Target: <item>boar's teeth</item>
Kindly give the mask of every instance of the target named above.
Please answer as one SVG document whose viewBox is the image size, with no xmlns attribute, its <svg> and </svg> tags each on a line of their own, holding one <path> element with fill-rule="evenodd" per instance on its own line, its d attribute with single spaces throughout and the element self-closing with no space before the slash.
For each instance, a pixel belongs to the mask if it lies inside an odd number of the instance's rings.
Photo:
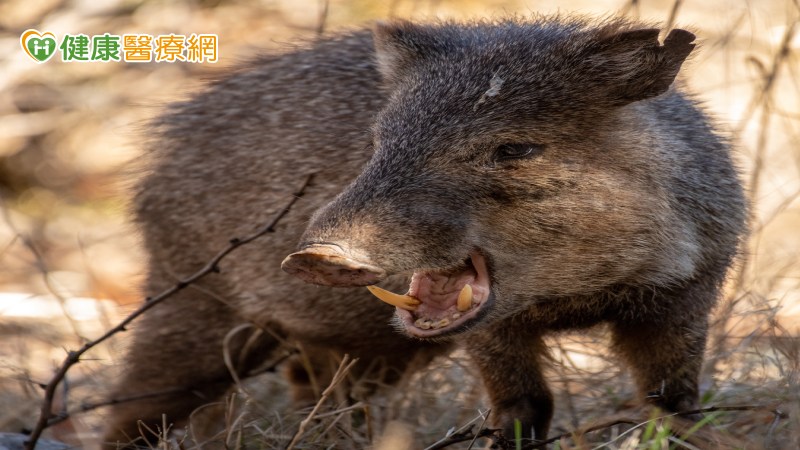
<svg viewBox="0 0 800 450">
<path fill-rule="evenodd" d="M 450 320 L 446 318 L 444 318 L 433 324 L 434 328 L 442 328 L 447 326 L 450 324 Z"/>
<path fill-rule="evenodd" d="M 406 295 L 399 295 L 375 286 L 367 286 L 367 289 L 375 296 L 382 301 L 389 304 L 405 310 L 413 311 L 421 302 L 416 298 Z"/>
<path fill-rule="evenodd" d="M 458 296 L 457 304 L 457 308 L 459 312 L 464 312 L 470 309 L 472 305 L 473 298 L 471 285 L 466 284 L 462 289 Z"/>
<path fill-rule="evenodd" d="M 461 317 L 462 314 L 460 312 L 456 312 L 451 315 L 451 317 L 454 321 L 455 320 Z"/>
<path fill-rule="evenodd" d="M 415 326 L 419 328 L 424 329 L 426 330 L 431 328 L 434 324 L 430 320 L 422 318 L 418 318 L 414 323 Z"/>
</svg>

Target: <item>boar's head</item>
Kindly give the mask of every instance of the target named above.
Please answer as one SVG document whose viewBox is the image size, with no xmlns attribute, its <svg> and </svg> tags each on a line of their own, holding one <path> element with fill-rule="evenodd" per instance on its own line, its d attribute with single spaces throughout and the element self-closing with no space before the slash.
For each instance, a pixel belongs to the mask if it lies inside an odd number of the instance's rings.
<svg viewBox="0 0 800 450">
<path fill-rule="evenodd" d="M 532 22 L 508 21 L 494 23 L 418 25 L 402 22 L 378 25 L 375 32 L 376 65 L 387 85 L 387 101 L 372 127 L 373 156 L 352 184 L 313 217 L 297 252 L 287 257 L 282 269 L 309 282 L 332 286 L 372 286 L 392 274 L 411 274 L 407 295 L 372 288 L 376 295 L 397 307 L 397 319 L 407 334 L 423 338 L 453 335 L 486 321 L 502 319 L 521 312 L 541 301 L 558 301 L 559 297 L 592 294 L 619 284 L 666 285 L 691 275 L 698 255 L 694 229 L 674 213 L 670 182 L 675 165 L 667 151 L 669 137 L 659 134 L 647 112 L 654 106 L 636 102 L 665 94 L 693 46 L 693 34 L 674 29 L 661 45 L 656 29 L 641 29 L 617 20 L 593 28 L 580 21 L 541 19 Z"/>
</svg>

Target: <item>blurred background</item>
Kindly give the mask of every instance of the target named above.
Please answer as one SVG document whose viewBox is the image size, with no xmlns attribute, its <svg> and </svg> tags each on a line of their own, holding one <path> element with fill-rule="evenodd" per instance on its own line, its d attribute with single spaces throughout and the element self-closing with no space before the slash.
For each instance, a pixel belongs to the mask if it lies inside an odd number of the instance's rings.
<svg viewBox="0 0 800 450">
<path fill-rule="evenodd" d="M 622 14 L 650 21 L 685 26 L 697 33 L 701 46 L 683 70 L 690 85 L 737 144 L 737 154 L 753 203 L 753 234 L 716 315 L 704 388 L 716 399 L 729 395 L 749 401 L 783 405 L 797 413 L 770 433 L 783 433 L 780 445 L 768 434 L 771 446 L 800 445 L 798 376 L 800 372 L 800 201 L 800 5 L 797 0 L 566 0 L 562 1 L 442 0 L 263 0 L 259 1 L 229 0 L 3 0 L 0 4 L 0 412 L 0 431 L 19 431 L 33 427 L 41 391 L 36 384 L 46 382 L 64 356 L 64 351 L 101 334 L 142 299 L 136 287 L 144 268 L 135 230 L 127 224 L 126 203 L 131 178 L 127 168 L 141 151 L 137 143 L 147 136 L 146 122 L 165 104 L 190 94 L 210 78 L 263 51 L 280 51 L 284 44 L 393 17 L 418 19 L 495 17 L 541 13 Z M 59 41 L 66 34 L 218 34 L 219 63 L 188 63 L 62 62 L 59 53 L 46 63 L 36 64 L 20 48 L 19 36 L 29 27 L 54 33 Z M 76 392 L 61 397 L 64 409 L 79 404 L 104 381 L 104 372 L 118 358 L 124 340 L 114 340 L 90 353 L 95 361 L 77 366 L 71 375 Z M 592 398 L 584 382 L 604 370 L 602 349 L 592 357 L 591 342 L 554 342 L 554 358 L 578 360 L 572 372 L 553 375 L 573 380 L 563 391 Z M 88 413 L 54 434 L 67 440 L 90 434 L 99 419 Z M 584 423 L 592 408 L 587 407 L 556 423 L 564 429 Z M 763 418 L 751 418 L 755 428 Z"/>
</svg>

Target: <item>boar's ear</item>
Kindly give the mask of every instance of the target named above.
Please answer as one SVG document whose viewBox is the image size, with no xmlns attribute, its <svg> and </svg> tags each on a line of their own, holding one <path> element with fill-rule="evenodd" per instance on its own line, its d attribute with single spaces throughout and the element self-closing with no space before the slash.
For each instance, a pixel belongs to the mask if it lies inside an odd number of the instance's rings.
<svg viewBox="0 0 800 450">
<path fill-rule="evenodd" d="M 665 93 L 674 80 L 682 64 L 694 47 L 695 35 L 682 29 L 672 29 L 661 46 L 658 41 L 659 29 L 641 29 L 621 32 L 600 39 L 589 58 L 593 66 L 590 71 L 606 85 L 604 91 L 609 93 L 611 103 L 618 105 L 622 105 L 656 96 Z"/>
<path fill-rule="evenodd" d="M 377 22 L 374 28 L 374 41 L 377 65 L 384 79 L 388 82 L 394 82 L 403 77 L 408 70 L 414 63 L 431 54 L 437 52 L 440 45 L 434 33 L 431 33 L 431 27 L 415 24 L 411 22 L 402 20 L 394 20 L 390 22 Z"/>
</svg>

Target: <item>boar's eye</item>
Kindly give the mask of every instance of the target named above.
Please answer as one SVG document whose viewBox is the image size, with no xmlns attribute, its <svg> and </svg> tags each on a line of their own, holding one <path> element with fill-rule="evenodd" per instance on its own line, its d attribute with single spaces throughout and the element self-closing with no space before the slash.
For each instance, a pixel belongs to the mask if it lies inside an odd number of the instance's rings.
<svg viewBox="0 0 800 450">
<path fill-rule="evenodd" d="M 504 144 L 497 147 L 493 156 L 494 161 L 498 162 L 516 159 L 520 159 L 535 156 L 541 153 L 544 149 L 544 145 L 532 144 Z"/>
</svg>

